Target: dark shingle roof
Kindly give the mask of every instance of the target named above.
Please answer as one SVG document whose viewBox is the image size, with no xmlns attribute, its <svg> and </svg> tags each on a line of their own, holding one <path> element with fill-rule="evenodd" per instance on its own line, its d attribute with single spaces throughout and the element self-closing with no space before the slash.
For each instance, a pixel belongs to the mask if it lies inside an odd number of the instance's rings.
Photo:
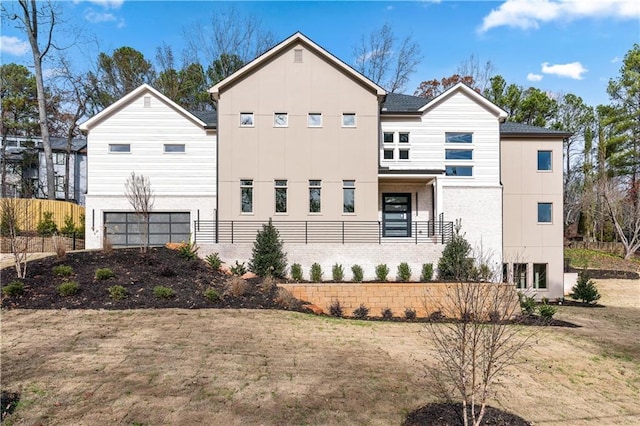
<svg viewBox="0 0 640 426">
<path fill-rule="evenodd" d="M 55 151 L 61 151 L 66 150 L 67 144 L 67 139 L 65 138 L 50 137 L 50 141 L 51 149 Z M 86 139 L 72 139 L 72 147 L 71 151 L 76 152 L 86 148 L 87 143 Z"/>
<path fill-rule="evenodd" d="M 572 135 L 570 132 L 529 125 L 521 123 L 512 122 L 506 121 L 508 122 L 501 123 L 500 128 L 501 135 L 511 134 L 516 135 L 546 136 L 563 136 L 567 137 Z"/>
<path fill-rule="evenodd" d="M 415 96 L 393 93 L 388 93 L 381 107 L 383 113 L 393 113 L 416 112 L 430 101 L 430 99 Z"/>
<path fill-rule="evenodd" d="M 206 123 L 206 127 L 213 127 L 213 128 L 217 127 L 217 110 L 200 110 L 198 111 L 188 111 L 193 115 L 205 123 Z"/>
</svg>

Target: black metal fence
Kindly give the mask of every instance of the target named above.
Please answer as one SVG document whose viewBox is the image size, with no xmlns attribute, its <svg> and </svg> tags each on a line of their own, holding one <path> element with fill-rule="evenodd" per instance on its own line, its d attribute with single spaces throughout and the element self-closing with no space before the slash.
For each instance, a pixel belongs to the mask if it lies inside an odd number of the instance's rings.
<svg viewBox="0 0 640 426">
<path fill-rule="evenodd" d="M 344 244 L 362 243 L 379 244 L 389 243 L 444 244 L 451 240 L 453 233 L 453 222 L 445 221 L 415 221 L 410 224 L 408 236 L 398 237 L 384 237 L 383 221 L 272 221 L 273 225 L 278 229 L 282 242 L 293 244 L 337 243 Z M 218 221 L 218 228 L 215 221 L 194 221 L 194 241 L 201 244 L 226 243 L 251 243 L 256 239 L 256 234 L 266 222 L 259 221 Z"/>
</svg>

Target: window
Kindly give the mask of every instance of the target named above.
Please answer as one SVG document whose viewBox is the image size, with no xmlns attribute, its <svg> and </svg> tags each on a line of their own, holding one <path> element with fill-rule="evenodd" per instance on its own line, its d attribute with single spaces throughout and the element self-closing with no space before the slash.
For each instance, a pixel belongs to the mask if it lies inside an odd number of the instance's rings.
<svg viewBox="0 0 640 426">
<path fill-rule="evenodd" d="M 502 266 L 502 282 L 504 283 L 508 283 L 509 281 L 509 264 L 507 263 L 503 263 Z"/>
<path fill-rule="evenodd" d="M 343 180 L 343 213 L 355 213 L 355 180 Z"/>
<path fill-rule="evenodd" d="M 383 159 L 388 160 L 409 160 L 409 148 L 410 136 L 409 132 L 398 132 L 397 135 L 393 132 L 383 132 L 383 143 L 385 144 L 385 148 L 383 152 Z M 393 146 L 389 146 L 388 144 L 394 144 Z"/>
<path fill-rule="evenodd" d="M 356 114 L 354 113 L 343 113 L 342 118 L 342 127 L 356 127 Z"/>
<path fill-rule="evenodd" d="M 241 213 L 253 213 L 253 180 L 246 179 L 240 181 L 241 197 Z"/>
<path fill-rule="evenodd" d="M 527 289 L 527 263 L 517 263 L 513 265 L 514 269 L 514 283 L 516 284 L 516 288 L 521 289 Z"/>
<path fill-rule="evenodd" d="M 64 165 L 65 163 L 66 154 L 64 153 L 55 153 L 54 159 L 56 165 Z"/>
<path fill-rule="evenodd" d="M 403 149 L 399 150 L 399 159 L 402 160 L 408 160 L 409 158 L 409 150 L 407 149 Z"/>
<path fill-rule="evenodd" d="M 309 180 L 309 213 L 321 213 L 321 180 Z"/>
<path fill-rule="evenodd" d="M 302 63 L 303 61 L 303 50 L 301 49 L 294 49 L 294 63 Z"/>
<path fill-rule="evenodd" d="M 394 155 L 394 151 L 391 149 L 385 149 L 383 153 L 383 158 L 386 160 L 391 160 L 394 158 L 393 153 Z"/>
<path fill-rule="evenodd" d="M 130 153 L 130 144 L 109 144 L 109 152 L 112 153 Z"/>
<path fill-rule="evenodd" d="M 552 203 L 538 203 L 538 223 L 552 223 Z"/>
<path fill-rule="evenodd" d="M 309 113 L 308 116 L 308 127 L 322 127 L 322 114 L 320 113 Z"/>
<path fill-rule="evenodd" d="M 184 153 L 185 151 L 185 144 L 164 144 L 164 153 Z"/>
<path fill-rule="evenodd" d="M 399 132 L 399 142 L 402 143 L 409 143 L 409 133 L 405 133 L 401 132 L 400 134 Z"/>
<path fill-rule="evenodd" d="M 394 133 L 392 132 L 384 132 L 383 135 L 383 142 L 386 143 L 393 143 L 394 141 Z"/>
<path fill-rule="evenodd" d="M 56 191 L 60 192 L 64 191 L 64 176 L 55 176 L 55 185 Z"/>
<path fill-rule="evenodd" d="M 240 126 L 243 127 L 253 127 L 254 125 L 254 114 L 251 112 L 241 112 L 240 115 Z"/>
<path fill-rule="evenodd" d="M 445 175 L 448 176 L 469 177 L 473 176 L 473 170 L 472 166 L 446 166 L 445 169 Z"/>
<path fill-rule="evenodd" d="M 547 264 L 533 264 L 533 277 L 534 287 L 537 289 L 547 289 Z"/>
<path fill-rule="evenodd" d="M 287 213 L 287 180 L 275 180 L 275 213 Z"/>
<path fill-rule="evenodd" d="M 286 113 L 275 113 L 274 116 L 274 127 L 288 127 L 288 114 Z"/>
<path fill-rule="evenodd" d="M 472 133 L 454 132 L 445 132 L 445 143 L 473 143 Z"/>
<path fill-rule="evenodd" d="M 445 160 L 473 160 L 473 150 L 450 149 L 445 149 Z"/>
<path fill-rule="evenodd" d="M 538 151 L 537 160 L 537 171 L 552 171 L 552 151 Z"/>
</svg>

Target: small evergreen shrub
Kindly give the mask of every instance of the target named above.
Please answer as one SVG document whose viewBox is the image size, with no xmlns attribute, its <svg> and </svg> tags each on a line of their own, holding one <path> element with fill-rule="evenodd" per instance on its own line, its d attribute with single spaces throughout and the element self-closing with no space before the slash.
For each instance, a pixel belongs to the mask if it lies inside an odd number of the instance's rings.
<svg viewBox="0 0 640 426">
<path fill-rule="evenodd" d="M 321 282 L 323 274 L 322 269 L 320 264 L 316 263 L 315 263 L 311 265 L 310 274 L 310 280 L 313 282 Z"/>
<path fill-rule="evenodd" d="M 407 262 L 403 262 L 398 265 L 397 270 L 397 276 L 398 280 L 402 282 L 406 282 L 410 281 L 412 273 L 412 271 L 410 267 Z"/>
<path fill-rule="evenodd" d="M 218 292 L 215 288 L 208 288 L 204 293 L 205 298 L 212 302 L 217 302 L 220 298 L 220 296 Z"/>
<path fill-rule="evenodd" d="M 42 220 L 39 221 L 37 225 L 37 231 L 40 236 L 48 237 L 53 235 L 57 233 L 58 231 L 57 225 L 53 219 L 53 212 L 44 212 Z"/>
<path fill-rule="evenodd" d="M 58 265 L 53 268 L 53 274 L 57 276 L 67 277 L 73 274 L 73 269 L 71 266 L 65 265 Z"/>
<path fill-rule="evenodd" d="M 519 301 L 522 314 L 526 316 L 530 316 L 534 314 L 536 309 L 536 302 L 534 298 L 530 296 L 526 296 L 523 292 L 518 292 Z"/>
<path fill-rule="evenodd" d="M 197 247 L 195 243 L 191 242 L 187 242 L 180 246 L 178 250 L 179 255 L 183 258 L 189 260 L 195 260 L 197 257 L 197 253 L 199 249 L 199 247 Z"/>
<path fill-rule="evenodd" d="M 301 282 L 303 279 L 303 271 L 301 266 L 299 263 L 295 263 L 291 265 L 291 279 L 297 282 Z"/>
<path fill-rule="evenodd" d="M 279 232 L 272 222 L 270 217 L 268 224 L 262 224 L 262 230 L 258 231 L 252 250 L 252 256 L 249 265 L 249 269 L 257 275 L 263 277 L 271 275 L 277 278 L 285 278 L 287 263 L 286 253 L 283 252 L 283 243 L 280 239 Z"/>
<path fill-rule="evenodd" d="M 333 301 L 329 307 L 329 312 L 331 316 L 341 318 L 343 317 L 343 309 L 339 301 L 337 299 Z"/>
<path fill-rule="evenodd" d="M 596 301 L 600 299 L 601 296 L 598 291 L 594 281 L 590 279 L 590 277 L 587 271 L 581 271 L 578 276 L 577 282 L 572 289 L 572 293 L 570 293 L 570 297 L 577 300 L 580 300 L 584 303 L 589 304 Z"/>
<path fill-rule="evenodd" d="M 353 311 L 353 314 L 354 318 L 361 319 L 366 319 L 368 316 L 369 312 L 369 308 L 364 305 L 365 304 L 360 304 L 360 306 Z"/>
<path fill-rule="evenodd" d="M 235 265 L 230 268 L 230 272 L 234 275 L 237 276 L 241 276 L 247 273 L 247 270 L 244 262 L 240 263 L 236 259 L 235 264 Z"/>
<path fill-rule="evenodd" d="M 457 220 L 454 229 L 454 233 L 450 241 L 446 244 L 441 257 L 438 263 L 438 278 L 445 281 L 453 281 L 466 282 L 471 279 L 474 267 L 473 260 L 470 256 L 472 249 L 469 243 L 460 232 L 461 228 L 461 222 Z"/>
<path fill-rule="evenodd" d="M 155 297 L 163 299 L 169 299 L 175 296 L 175 291 L 172 289 L 168 287 L 164 286 L 155 286 L 153 289 L 153 293 Z"/>
<path fill-rule="evenodd" d="M 245 295 L 249 289 L 249 285 L 246 280 L 243 279 L 238 276 L 233 276 L 228 279 L 226 283 L 226 293 L 232 296 L 237 297 L 241 297 Z"/>
<path fill-rule="evenodd" d="M 416 319 L 417 313 L 416 315 L 416 310 L 410 307 L 406 308 L 405 307 L 404 315 L 405 319 L 411 321 Z"/>
<path fill-rule="evenodd" d="M 24 284 L 19 281 L 15 280 L 4 286 L 2 288 L 2 294 L 5 296 L 10 297 L 17 296 L 23 294 L 24 290 Z"/>
<path fill-rule="evenodd" d="M 100 280 L 105 280 L 110 278 L 115 277 L 115 273 L 109 268 L 100 268 L 95 270 L 95 279 Z"/>
<path fill-rule="evenodd" d="M 391 319 L 393 318 L 393 314 L 392 310 L 388 307 L 385 308 L 381 310 L 381 317 L 384 319 Z"/>
<path fill-rule="evenodd" d="M 363 270 L 361 266 L 356 264 L 351 267 L 351 269 L 353 276 L 352 281 L 354 282 L 361 283 L 363 280 Z"/>
<path fill-rule="evenodd" d="M 557 307 L 544 303 L 540 305 L 539 304 L 538 311 L 541 317 L 545 320 L 551 320 L 556 313 L 557 311 Z"/>
<path fill-rule="evenodd" d="M 380 264 L 375 267 L 376 279 L 379 281 L 387 281 L 387 278 L 389 273 L 389 269 L 386 264 Z"/>
<path fill-rule="evenodd" d="M 216 252 L 217 253 L 212 253 L 206 256 L 205 258 L 205 262 L 213 269 L 218 269 L 221 265 L 222 262 L 220 258 L 218 253 Z"/>
<path fill-rule="evenodd" d="M 419 279 L 423 282 L 430 282 L 433 278 L 433 272 L 434 272 L 432 263 L 426 263 L 422 265 L 421 278 Z"/>
<path fill-rule="evenodd" d="M 60 231 L 61 234 L 68 237 L 72 237 L 75 233 L 76 232 L 76 228 L 75 224 L 71 215 L 65 215 L 64 219 L 64 223 L 63 226 Z"/>
<path fill-rule="evenodd" d="M 77 282 L 73 281 L 66 281 L 57 286 L 57 290 L 60 296 L 68 296 L 75 295 L 79 290 L 79 286 Z"/>
<path fill-rule="evenodd" d="M 126 298 L 127 296 L 127 292 L 126 288 L 120 285 L 116 285 L 108 287 L 108 291 L 110 298 L 111 298 L 115 300 L 121 300 Z"/>
<path fill-rule="evenodd" d="M 339 282 L 343 281 L 344 275 L 344 270 L 342 265 L 337 263 L 333 265 L 332 270 L 332 276 L 334 281 Z"/>
</svg>

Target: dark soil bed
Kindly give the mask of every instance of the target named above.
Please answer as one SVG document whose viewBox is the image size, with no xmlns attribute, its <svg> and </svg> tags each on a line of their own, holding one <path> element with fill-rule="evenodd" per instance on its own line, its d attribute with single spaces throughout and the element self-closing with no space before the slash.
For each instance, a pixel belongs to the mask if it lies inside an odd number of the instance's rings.
<svg viewBox="0 0 640 426">
<path fill-rule="evenodd" d="M 437 403 L 426 405 L 408 414 L 404 422 L 404 426 L 463 426 L 462 411 L 462 407 L 461 403 Z M 513 414 L 488 406 L 482 420 L 481 425 L 486 426 L 530 426 L 531 423 Z"/>
<path fill-rule="evenodd" d="M 640 274 L 631 271 L 621 270 L 594 269 L 593 269 L 587 269 L 586 271 L 590 278 L 597 279 L 624 279 L 635 280 L 640 278 Z M 578 269 L 570 267 L 567 272 L 581 273 L 584 269 Z"/>
</svg>

